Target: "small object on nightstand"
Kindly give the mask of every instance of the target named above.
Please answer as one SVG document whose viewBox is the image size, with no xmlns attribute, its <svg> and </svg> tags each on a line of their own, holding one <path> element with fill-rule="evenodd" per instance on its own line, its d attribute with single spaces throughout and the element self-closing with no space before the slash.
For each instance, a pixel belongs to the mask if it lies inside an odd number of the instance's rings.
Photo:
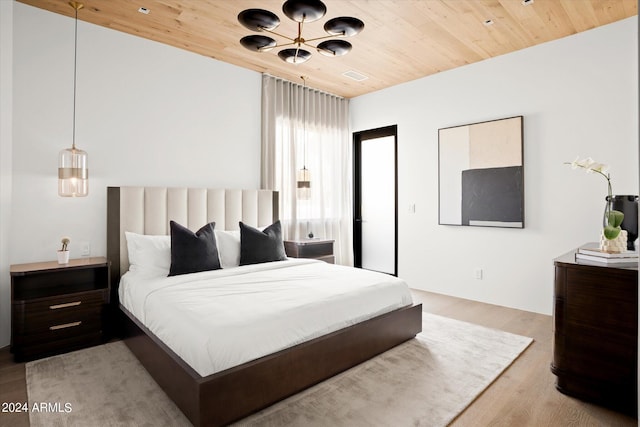
<svg viewBox="0 0 640 427">
<path fill-rule="evenodd" d="M 69 260 L 70 253 L 68 249 L 68 246 L 70 242 L 70 238 L 64 236 L 61 240 L 61 245 L 62 243 L 61 249 L 57 251 L 57 255 L 58 263 L 61 264 L 68 264 Z"/>
<path fill-rule="evenodd" d="M 66 250 L 58 250 L 57 253 L 57 259 L 58 264 L 67 264 L 69 263 L 70 251 Z"/>
<path fill-rule="evenodd" d="M 11 302 L 12 324 L 11 349 L 16 361 L 30 360 L 104 343 L 106 325 L 105 318 L 110 294 L 109 261 L 102 257 L 69 260 L 68 264 L 60 265 L 57 261 L 12 265 L 10 269 L 12 298 Z"/>
<path fill-rule="evenodd" d="M 285 240 L 284 243 L 286 255 L 289 257 L 298 258 L 307 258 L 318 259 L 332 264 L 335 263 L 335 259 L 333 249 L 334 239 L 321 239 L 315 238 L 313 239 L 291 240 Z"/>
</svg>

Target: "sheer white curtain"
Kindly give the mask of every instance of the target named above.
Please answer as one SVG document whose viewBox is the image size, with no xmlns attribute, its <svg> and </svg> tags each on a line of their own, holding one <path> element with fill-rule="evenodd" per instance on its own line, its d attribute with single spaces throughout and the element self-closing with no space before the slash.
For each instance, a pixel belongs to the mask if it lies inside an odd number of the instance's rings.
<svg viewBox="0 0 640 427">
<path fill-rule="evenodd" d="M 352 198 L 351 143 L 348 114 L 349 100 L 315 90 L 308 87 L 263 74 L 262 89 L 262 188 L 280 191 L 280 215 L 285 239 L 305 239 L 311 231 L 315 237 L 335 239 L 334 250 L 337 264 L 353 265 L 352 224 Z M 305 200 L 298 198 L 296 174 L 305 165 L 311 175 L 311 197 Z"/>
</svg>

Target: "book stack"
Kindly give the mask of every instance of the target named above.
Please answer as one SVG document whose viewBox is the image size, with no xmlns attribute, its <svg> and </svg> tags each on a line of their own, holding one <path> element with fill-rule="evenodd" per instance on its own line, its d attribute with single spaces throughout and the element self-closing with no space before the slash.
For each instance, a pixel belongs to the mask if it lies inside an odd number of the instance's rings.
<svg viewBox="0 0 640 427">
<path fill-rule="evenodd" d="M 576 261 L 598 265 L 606 265 L 622 267 L 631 267 L 638 266 L 638 261 L 639 259 L 637 250 L 633 251 L 629 250 L 617 253 L 606 252 L 601 250 L 598 243 L 588 243 L 578 248 L 575 255 Z"/>
</svg>

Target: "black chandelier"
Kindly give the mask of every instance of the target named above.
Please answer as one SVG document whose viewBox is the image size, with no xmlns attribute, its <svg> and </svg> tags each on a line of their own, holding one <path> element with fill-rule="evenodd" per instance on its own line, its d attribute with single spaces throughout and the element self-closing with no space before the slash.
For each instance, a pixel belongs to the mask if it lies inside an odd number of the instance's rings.
<svg viewBox="0 0 640 427">
<path fill-rule="evenodd" d="M 283 3 L 282 9 L 285 15 L 292 20 L 298 23 L 298 29 L 297 36 L 292 38 L 278 33 L 274 31 L 280 23 L 280 19 L 272 12 L 261 9 L 248 9 L 241 12 L 238 16 L 238 21 L 249 30 L 268 33 L 289 40 L 283 44 L 279 44 L 272 37 L 261 35 L 251 35 L 243 37 L 240 42 L 244 47 L 252 51 L 262 52 L 269 51 L 277 47 L 292 46 L 278 51 L 278 56 L 287 63 L 298 64 L 305 62 L 310 59 L 311 53 L 307 50 L 303 49 L 303 45 L 316 50 L 327 56 L 341 56 L 347 54 L 352 48 L 351 43 L 340 39 L 325 40 L 333 37 L 347 37 L 355 35 L 362 31 L 364 24 L 361 20 L 353 17 L 337 17 L 325 22 L 324 29 L 329 35 L 306 40 L 302 36 L 303 24 L 320 20 L 326 13 L 326 6 L 319 0 L 288 0 Z M 323 40 L 315 46 L 308 43 Z"/>
</svg>

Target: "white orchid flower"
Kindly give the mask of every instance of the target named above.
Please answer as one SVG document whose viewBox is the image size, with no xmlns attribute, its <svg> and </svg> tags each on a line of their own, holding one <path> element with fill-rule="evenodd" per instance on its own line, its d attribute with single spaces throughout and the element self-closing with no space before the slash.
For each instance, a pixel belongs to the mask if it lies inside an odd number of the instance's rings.
<svg viewBox="0 0 640 427">
<path fill-rule="evenodd" d="M 572 169 L 580 168 L 584 169 L 586 173 L 591 173 L 596 172 L 605 175 L 609 168 L 609 166 L 605 164 L 596 162 L 590 157 L 580 160 L 579 161 L 579 156 L 571 162 L 565 162 L 565 164 L 571 165 Z"/>
<path fill-rule="evenodd" d="M 601 163 L 595 163 L 590 166 L 590 170 L 593 171 L 603 173 L 603 174 L 607 172 L 609 168 L 609 166 Z"/>
<path fill-rule="evenodd" d="M 590 157 L 580 160 L 578 155 L 574 161 L 563 163 L 571 165 L 572 169 L 583 168 L 589 174 L 595 173 L 603 176 L 607 181 L 608 196 L 607 200 L 611 200 L 612 194 L 613 194 L 610 175 L 608 174 L 609 167 L 608 165 L 596 162 Z M 606 204 L 605 217 L 607 224 L 604 229 L 604 236 L 610 240 L 616 238 L 619 234 L 621 228 L 620 225 L 624 216 L 620 211 L 613 210 L 611 204 Z"/>
<path fill-rule="evenodd" d="M 579 166 L 579 156 L 575 156 L 577 157 L 570 163 L 572 169 L 577 169 Z"/>
<path fill-rule="evenodd" d="M 595 162 L 591 157 L 584 159 L 579 161 L 577 164 L 578 166 L 583 168 L 587 170 L 588 173 L 591 167 Z"/>
</svg>

